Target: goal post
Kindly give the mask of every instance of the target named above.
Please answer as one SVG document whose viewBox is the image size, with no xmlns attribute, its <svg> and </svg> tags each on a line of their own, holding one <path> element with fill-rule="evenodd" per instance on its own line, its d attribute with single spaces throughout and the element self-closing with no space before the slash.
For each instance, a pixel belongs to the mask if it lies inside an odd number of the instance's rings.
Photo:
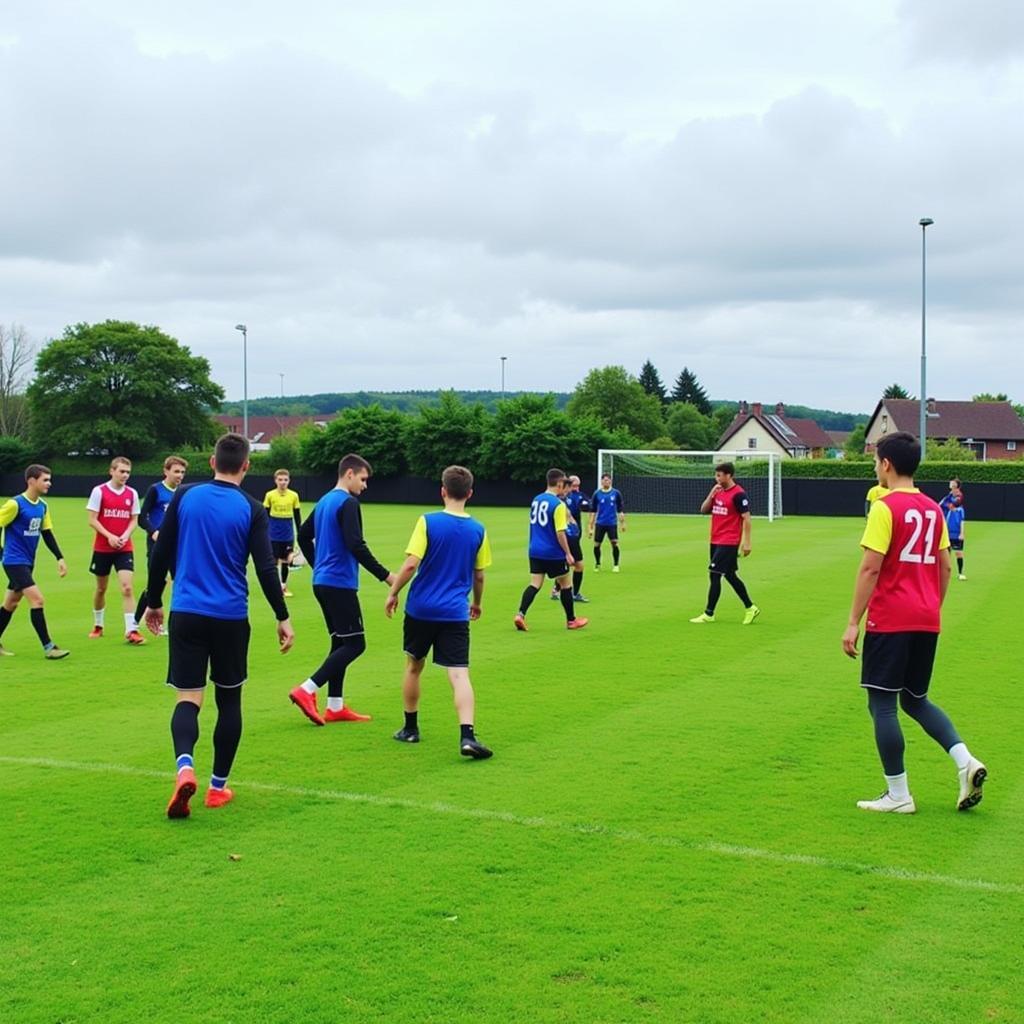
<svg viewBox="0 0 1024 1024">
<path fill-rule="evenodd" d="M 782 516 L 781 456 L 777 453 L 750 451 L 695 451 L 673 450 L 661 451 L 602 449 L 598 451 L 597 470 L 598 487 L 603 474 L 610 474 L 615 487 L 623 492 L 627 509 L 632 512 L 696 514 L 714 481 L 714 465 L 723 462 L 732 462 L 736 468 L 735 478 L 750 498 L 751 514 L 771 520 Z"/>
</svg>

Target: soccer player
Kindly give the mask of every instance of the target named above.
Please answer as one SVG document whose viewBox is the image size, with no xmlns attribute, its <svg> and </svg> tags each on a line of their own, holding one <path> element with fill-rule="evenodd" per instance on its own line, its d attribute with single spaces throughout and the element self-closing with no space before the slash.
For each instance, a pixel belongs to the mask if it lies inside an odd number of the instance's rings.
<svg viewBox="0 0 1024 1024">
<path fill-rule="evenodd" d="M 406 549 L 407 558 L 392 583 L 384 608 L 390 619 L 398 607 L 400 592 L 415 577 L 410 588 L 403 629 L 403 644 L 407 659 L 403 680 L 404 725 L 393 738 L 404 743 L 419 743 L 418 713 L 421 677 L 429 651 L 433 650 L 433 663 L 446 669 L 460 726 L 460 754 L 476 759 L 488 759 L 494 752 L 477 740 L 474 730 L 475 697 L 469 675 L 470 621 L 480 619 L 485 570 L 491 563 L 491 551 L 485 528 L 464 510 L 472 494 L 473 474 L 464 467 L 453 465 L 443 470 L 441 494 L 445 510 L 420 516 Z M 471 604 L 466 601 L 472 591 Z"/>
<path fill-rule="evenodd" d="M 143 500 L 139 517 L 139 525 L 146 534 L 147 550 L 147 568 L 168 506 L 177 488 L 183 481 L 188 465 L 187 461 L 178 456 L 173 455 L 166 458 L 163 465 L 163 480 L 153 484 L 149 487 Z M 141 626 L 147 605 L 146 589 L 142 589 L 135 611 L 135 622 Z"/>
<path fill-rule="evenodd" d="M 746 609 L 742 625 L 751 625 L 760 614 L 760 610 L 750 598 L 745 585 L 738 576 L 738 556 L 748 557 L 751 551 L 751 517 L 748 498 L 742 487 L 734 481 L 735 466 L 730 462 L 722 462 L 715 466 L 715 483 L 700 506 L 701 514 L 711 513 L 710 538 L 709 590 L 705 611 L 688 621 L 698 624 L 715 622 L 715 611 L 721 592 L 721 581 L 723 576 L 738 596 Z"/>
<path fill-rule="evenodd" d="M 289 694 L 290 699 L 310 721 L 319 726 L 334 722 L 364 722 L 373 716 L 358 713 L 344 704 L 344 684 L 347 667 L 366 651 L 363 619 L 358 594 L 360 564 L 381 582 L 394 583 L 394 575 L 377 561 L 364 540 L 359 496 L 365 491 L 371 471 L 370 464 L 358 454 L 348 454 L 339 461 L 337 486 L 321 498 L 299 532 L 299 545 L 313 572 L 313 591 L 323 613 L 331 644 L 329 653 L 319 668 Z M 317 709 L 317 692 L 325 682 L 328 686 L 327 710 L 322 717 Z"/>
<path fill-rule="evenodd" d="M 944 514 L 951 547 L 955 555 L 958 567 L 958 579 L 962 581 L 968 579 L 964 573 L 964 527 L 965 511 L 963 501 L 963 495 L 959 478 L 954 478 L 949 482 L 950 492 L 939 502 Z"/>
<path fill-rule="evenodd" d="M 589 502 L 580 490 L 581 482 L 578 476 L 570 475 L 568 479 L 568 490 L 563 496 L 569 515 L 566 533 L 570 551 L 574 559 L 572 578 L 573 599 L 575 603 L 588 603 L 588 599 L 580 592 L 584 574 L 584 560 L 581 543 L 582 535 L 582 515 L 584 510 L 589 508 Z M 556 584 L 552 591 L 552 600 L 559 600 L 559 589 Z"/>
<path fill-rule="evenodd" d="M 287 587 L 290 566 L 294 555 L 295 536 L 301 526 L 300 499 L 298 494 L 290 488 L 290 475 L 288 469 L 279 469 L 274 473 L 275 488 L 266 493 L 263 503 L 264 507 L 268 509 L 270 518 L 270 538 L 280 574 L 281 587 L 285 597 L 293 596 Z"/>
<path fill-rule="evenodd" d="M 59 648 L 50 638 L 44 611 L 44 598 L 32 575 L 37 548 L 40 538 L 57 560 L 58 574 L 63 578 L 67 572 L 67 566 L 53 533 L 51 520 L 45 498 L 51 486 L 51 470 L 45 466 L 33 463 L 25 471 L 26 490 L 0 506 L 0 526 L 7 530 L 2 562 L 9 582 L 0 611 L 0 639 L 23 597 L 27 598 L 30 606 L 30 620 L 44 649 L 44 658 L 55 660 L 66 658 L 70 652 Z M 0 646 L 0 656 L 12 656 L 11 652 Z"/>
<path fill-rule="evenodd" d="M 529 557 L 531 575 L 529 584 L 524 591 L 519 609 L 514 618 L 515 629 L 527 632 L 526 613 L 544 582 L 545 577 L 555 579 L 566 618 L 567 628 L 572 630 L 584 628 L 588 622 L 587 618 L 576 616 L 570 579 L 570 568 L 575 560 L 570 550 L 566 533 L 568 522 L 568 510 L 562 498 L 567 488 L 566 474 L 561 469 L 551 468 L 546 475 L 547 489 L 532 500 L 530 511 Z"/>
<path fill-rule="evenodd" d="M 626 525 L 621 492 L 612 486 L 612 476 L 606 473 L 601 477 L 600 486 L 590 499 L 591 519 L 588 529 L 588 536 L 593 537 L 594 545 L 595 571 L 600 571 L 601 559 L 601 546 L 606 535 L 610 540 L 613 558 L 612 573 L 618 573 L 620 557 L 619 544 L 619 530 L 625 531 Z"/>
<path fill-rule="evenodd" d="M 878 799 L 859 801 L 857 807 L 869 811 L 911 814 L 917 810 L 908 786 L 904 762 L 904 740 L 897 713 L 899 706 L 951 755 L 959 774 L 957 810 L 966 810 L 980 802 L 987 771 L 983 763 L 973 757 L 946 714 L 927 698 L 940 627 L 940 609 L 950 578 L 949 541 L 939 506 L 915 487 L 913 477 L 921 459 L 921 446 L 912 434 L 901 432 L 882 436 L 875 449 L 875 468 L 879 481 L 891 492 L 873 504 L 861 542 L 863 551 L 847 627 L 842 638 L 842 649 L 849 657 L 856 658 L 861 619 L 867 611 L 860 685 L 867 689 L 876 742 L 886 781 L 886 790 Z"/>
<path fill-rule="evenodd" d="M 166 812 L 169 819 L 189 817 L 189 801 L 197 790 L 193 752 L 199 736 L 199 717 L 208 675 L 215 688 L 217 719 L 213 735 L 214 754 L 211 779 L 204 806 L 217 809 L 231 801 L 235 793 L 226 785 L 242 733 L 241 691 L 246 678 L 249 639 L 247 565 L 251 556 L 260 586 L 277 619 L 277 635 L 282 654 L 290 649 L 295 638 L 281 591 L 269 540 L 267 514 L 260 504 L 240 488 L 249 466 L 249 442 L 238 434 L 227 433 L 218 440 L 211 461 L 214 479 L 179 487 L 167 509 L 152 556 L 146 625 L 156 635 L 163 625 L 163 591 L 169 569 L 176 566 L 170 617 L 168 684 L 176 690 L 176 704 L 170 721 L 177 771 L 176 784 Z"/>
<path fill-rule="evenodd" d="M 97 578 L 93 601 L 94 625 L 88 638 L 97 639 L 103 637 L 106 595 L 111 569 L 116 570 L 122 598 L 126 641 L 135 647 L 145 643 L 136 623 L 133 589 L 134 556 L 131 535 L 137 525 L 140 509 L 137 492 L 126 484 L 133 464 L 126 457 L 115 457 L 110 464 L 110 482 L 94 487 L 88 501 L 89 523 L 95 534 L 90 572 Z"/>
<path fill-rule="evenodd" d="M 881 485 L 876 483 L 867 492 L 865 496 L 864 513 L 866 518 L 870 511 L 871 505 L 880 498 L 884 496 L 888 493 L 888 489 Z"/>
</svg>

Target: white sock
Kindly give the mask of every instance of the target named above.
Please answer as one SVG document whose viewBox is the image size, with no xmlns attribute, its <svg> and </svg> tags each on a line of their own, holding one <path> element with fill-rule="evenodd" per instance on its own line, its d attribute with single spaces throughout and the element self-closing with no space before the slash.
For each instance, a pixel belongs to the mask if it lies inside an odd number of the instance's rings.
<svg viewBox="0 0 1024 1024">
<path fill-rule="evenodd" d="M 328 704 L 328 710 L 337 712 L 342 710 L 344 705 L 343 698 L 341 697 L 328 697 L 327 706 Z"/>
<path fill-rule="evenodd" d="M 138 626 L 135 620 L 134 613 L 124 613 L 125 628 L 126 634 L 137 630 Z"/>
<path fill-rule="evenodd" d="M 316 694 L 319 688 L 315 682 L 311 679 L 308 679 L 301 684 L 301 689 L 310 694 Z"/>
<path fill-rule="evenodd" d="M 105 609 L 94 610 L 93 612 L 94 616 L 94 625 L 102 628 L 104 624 L 104 617 Z"/>
<path fill-rule="evenodd" d="M 884 776 L 886 780 L 889 794 L 893 799 L 898 801 L 910 799 L 908 784 L 907 773 L 905 772 L 895 776 Z"/>
<path fill-rule="evenodd" d="M 966 770 L 972 757 L 965 743 L 961 742 L 952 746 L 948 752 L 956 764 L 958 771 Z"/>
</svg>

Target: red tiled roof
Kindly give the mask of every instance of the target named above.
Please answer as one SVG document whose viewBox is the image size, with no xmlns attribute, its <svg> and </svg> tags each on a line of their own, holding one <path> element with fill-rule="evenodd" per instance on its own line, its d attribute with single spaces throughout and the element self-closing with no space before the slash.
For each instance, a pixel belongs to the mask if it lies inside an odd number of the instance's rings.
<svg viewBox="0 0 1024 1024">
<path fill-rule="evenodd" d="M 293 433 L 306 424 L 328 422 L 336 418 L 336 413 L 325 414 L 282 416 L 250 415 L 248 421 L 250 441 L 258 440 L 264 442 L 285 434 Z M 213 418 L 227 429 L 241 434 L 244 422 L 242 414 L 216 414 Z"/>
<path fill-rule="evenodd" d="M 997 441 L 1024 440 L 1024 424 L 1009 402 L 935 401 L 933 405 L 935 415 L 928 414 L 927 433 L 929 437 L 939 439 L 953 438 Z M 920 402 L 912 399 L 883 399 L 879 403 L 869 422 L 869 428 L 883 407 L 887 410 L 892 431 L 904 431 L 917 435 L 919 427 Z"/>
<path fill-rule="evenodd" d="M 754 420 L 775 439 L 780 446 L 787 450 L 802 448 L 810 450 L 832 448 L 834 444 L 831 438 L 814 420 L 790 418 L 773 413 L 749 413 L 738 413 L 720 437 L 718 443 L 719 448 L 749 421 Z"/>
</svg>

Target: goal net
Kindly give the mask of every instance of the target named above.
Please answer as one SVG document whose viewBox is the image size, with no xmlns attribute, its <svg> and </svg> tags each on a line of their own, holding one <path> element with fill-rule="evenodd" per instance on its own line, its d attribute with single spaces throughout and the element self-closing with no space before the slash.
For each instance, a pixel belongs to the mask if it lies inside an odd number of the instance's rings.
<svg viewBox="0 0 1024 1024">
<path fill-rule="evenodd" d="M 773 519 L 782 516 L 781 459 L 777 453 L 742 451 L 654 451 L 601 449 L 598 454 L 598 484 L 605 473 L 612 475 L 613 485 L 623 493 L 626 510 L 633 512 L 696 514 L 714 481 L 714 465 L 731 461 L 735 467 L 735 478 L 749 496 L 752 515 Z"/>
</svg>

